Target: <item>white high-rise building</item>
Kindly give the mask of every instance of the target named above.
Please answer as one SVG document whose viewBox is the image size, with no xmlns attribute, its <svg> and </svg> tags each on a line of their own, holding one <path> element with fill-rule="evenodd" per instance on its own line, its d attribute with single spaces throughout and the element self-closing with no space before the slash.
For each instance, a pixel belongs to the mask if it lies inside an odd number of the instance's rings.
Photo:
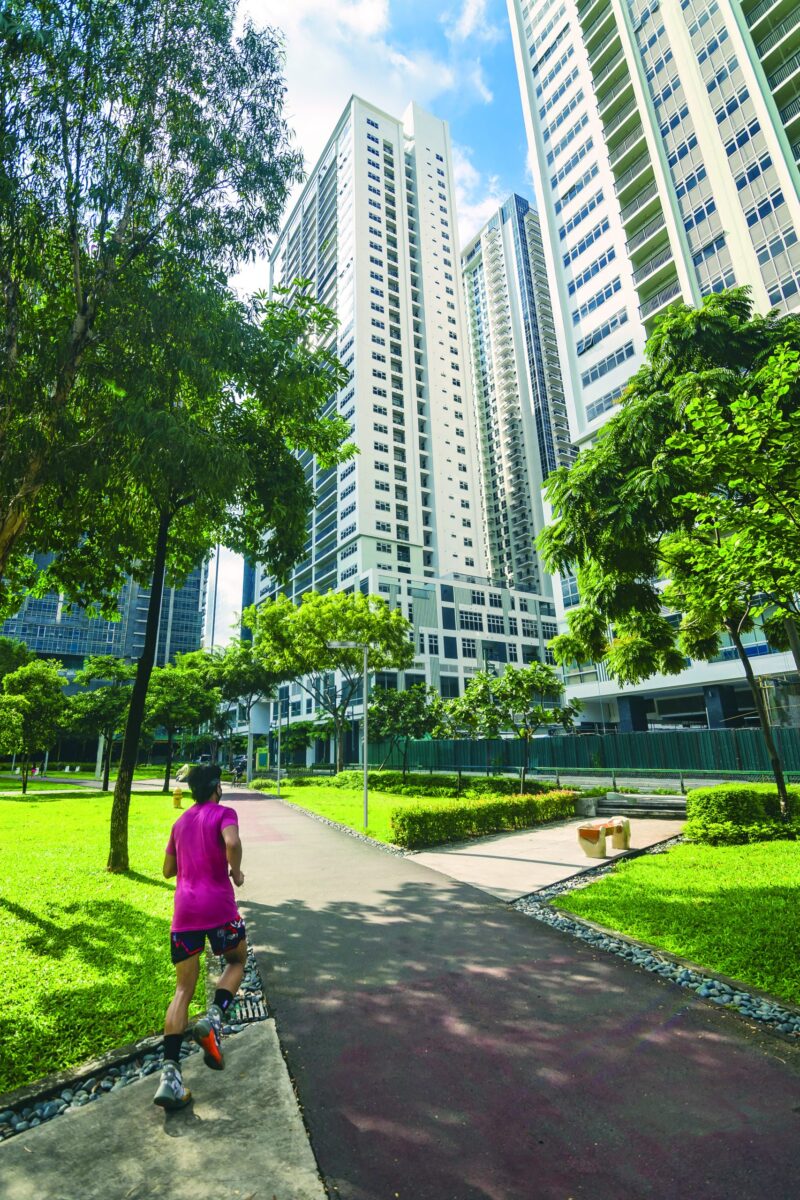
<svg viewBox="0 0 800 1200">
<path fill-rule="evenodd" d="M 696 305 L 709 292 L 737 284 L 750 284 L 757 308 L 795 309 L 800 303 L 800 173 L 800 8 L 795 0 L 583 0 L 508 0 L 518 73 L 549 272 L 573 439 L 579 443 L 590 437 L 619 398 L 622 387 L 638 365 L 653 322 L 677 297 Z"/>
<path fill-rule="evenodd" d="M 324 471 L 309 454 L 301 459 L 318 501 L 309 523 L 305 559 L 296 567 L 285 590 L 257 567 L 251 593 L 256 603 L 282 590 L 297 601 L 306 591 L 353 590 L 382 595 L 412 620 L 417 658 L 409 672 L 379 681 L 388 687 L 427 682 L 447 696 L 460 695 L 469 676 L 486 663 L 523 663 L 544 658 L 546 642 L 556 631 L 553 597 L 536 595 L 527 583 L 512 591 L 505 579 L 491 579 L 484 544 L 478 436 L 470 386 L 469 347 L 465 325 L 451 152 L 447 124 L 412 104 L 401 121 L 356 96 L 348 103 L 281 232 L 271 257 L 272 285 L 292 288 L 296 279 L 310 280 L 313 294 L 335 311 L 340 322 L 335 349 L 349 371 L 349 381 L 329 403 L 348 420 L 360 453 L 348 463 Z M 291 717 L 308 717 L 314 704 L 295 683 L 283 689 Z"/>
<path fill-rule="evenodd" d="M 794 0 L 511 0 L 507 0 L 554 312 L 572 441 L 584 444 L 613 413 L 625 384 L 641 362 L 646 338 L 656 319 L 676 298 L 697 305 L 705 294 L 733 285 L 750 285 L 758 310 L 800 307 L 800 8 Z M 692 665 L 681 677 L 657 678 L 623 692 L 594 667 L 570 676 L 571 693 L 587 702 L 587 715 L 599 721 L 619 719 L 620 728 L 646 729 L 649 722 L 736 723 L 738 705 L 750 706 L 733 649 L 726 648 L 717 663 Z M 772 653 L 759 630 L 748 636 L 756 672 L 767 676 L 792 669 L 789 656 Z M 579 601 L 574 580 L 565 578 L 558 613 Z"/>
<path fill-rule="evenodd" d="M 574 460 L 565 407 L 538 217 L 525 199 L 512 194 L 465 248 L 462 259 L 466 311 L 470 340 L 476 422 L 480 436 L 487 553 L 492 577 L 505 580 L 510 585 L 549 594 L 551 579 L 540 565 L 533 541 L 544 526 L 541 487 L 551 471 Z"/>
</svg>

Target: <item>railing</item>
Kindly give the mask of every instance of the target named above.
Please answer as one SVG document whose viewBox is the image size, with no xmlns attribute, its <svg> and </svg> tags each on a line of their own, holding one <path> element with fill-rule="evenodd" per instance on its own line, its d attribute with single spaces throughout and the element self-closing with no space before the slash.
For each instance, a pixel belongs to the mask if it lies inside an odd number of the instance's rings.
<svg viewBox="0 0 800 1200">
<path fill-rule="evenodd" d="M 606 65 L 598 74 L 594 79 L 594 87 L 595 93 L 605 80 L 616 68 L 624 58 L 624 54 L 621 49 Z"/>
<path fill-rule="evenodd" d="M 783 122 L 787 122 L 792 119 L 800 113 L 800 97 L 798 97 L 784 108 L 780 110 L 780 116 Z"/>
<path fill-rule="evenodd" d="M 632 114 L 636 111 L 636 104 L 635 99 L 631 99 L 604 125 L 604 133 L 607 140 L 628 118 Z"/>
<path fill-rule="evenodd" d="M 757 53 L 761 56 L 768 52 L 783 40 L 786 34 L 794 30 L 798 30 L 798 13 L 794 12 L 790 17 L 783 21 L 762 40 L 756 47 Z"/>
<path fill-rule="evenodd" d="M 637 248 L 649 240 L 649 238 L 661 230 L 665 227 L 665 221 L 663 213 L 659 213 L 656 217 L 652 219 L 639 230 L 626 242 L 626 246 L 629 253 L 633 253 Z"/>
<path fill-rule="evenodd" d="M 794 157 L 796 161 L 800 161 L 800 140 L 791 146 L 791 150 Z"/>
<path fill-rule="evenodd" d="M 673 259 L 672 247 L 668 247 L 648 260 L 633 273 L 633 282 L 637 284 L 664 265 Z"/>
<path fill-rule="evenodd" d="M 628 204 L 621 209 L 621 218 L 624 223 L 657 196 L 657 187 L 655 183 L 651 183 Z"/>
<path fill-rule="evenodd" d="M 605 50 L 619 35 L 619 31 L 615 23 L 611 31 L 597 46 L 589 55 L 590 64 L 598 59 Z"/>
<path fill-rule="evenodd" d="M 746 17 L 747 24 L 751 28 L 768 12 L 776 6 L 778 0 L 762 0 Z"/>
<path fill-rule="evenodd" d="M 599 17 L 595 19 L 583 33 L 584 44 L 588 46 L 589 41 L 594 34 L 610 16 L 613 16 L 613 9 L 609 6 Z"/>
<path fill-rule="evenodd" d="M 634 178 L 641 173 L 644 168 L 651 163 L 649 154 L 645 151 L 615 182 L 615 190 L 618 196 Z"/>
<path fill-rule="evenodd" d="M 619 96 L 633 84 L 630 75 L 626 74 L 611 90 L 608 94 L 598 101 L 598 107 L 601 112 L 607 108 L 611 102 Z"/>
<path fill-rule="evenodd" d="M 641 318 L 644 319 L 676 297 L 681 293 L 681 284 L 676 280 L 675 282 L 662 289 L 654 296 L 641 305 L 639 310 Z"/>
<path fill-rule="evenodd" d="M 617 145 L 611 153 L 609 160 L 612 167 L 617 163 L 632 146 L 641 141 L 644 136 L 644 128 L 640 126 L 637 130 L 626 136 L 624 140 Z"/>
<path fill-rule="evenodd" d="M 800 53 L 796 53 L 779 68 L 768 77 L 768 83 L 771 89 L 773 89 L 778 86 L 796 72 L 800 66 Z"/>
</svg>

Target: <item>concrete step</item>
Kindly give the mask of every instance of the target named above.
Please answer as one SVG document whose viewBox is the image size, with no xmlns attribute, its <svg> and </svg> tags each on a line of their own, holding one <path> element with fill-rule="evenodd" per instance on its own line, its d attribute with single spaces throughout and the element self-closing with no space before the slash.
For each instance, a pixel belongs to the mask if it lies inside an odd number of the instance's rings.
<svg viewBox="0 0 800 1200">
<path fill-rule="evenodd" d="M 622 815 L 630 817 L 668 817 L 674 819 L 686 819 L 686 797 L 681 795 L 639 794 L 632 794 L 609 792 L 606 797 L 598 799 L 596 810 L 598 817 L 608 817 L 616 815 Z"/>
</svg>

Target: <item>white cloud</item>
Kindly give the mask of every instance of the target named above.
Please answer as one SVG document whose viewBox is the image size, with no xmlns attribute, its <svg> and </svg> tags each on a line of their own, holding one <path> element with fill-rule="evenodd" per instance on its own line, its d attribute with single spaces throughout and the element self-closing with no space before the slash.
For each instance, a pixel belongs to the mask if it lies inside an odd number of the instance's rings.
<svg viewBox="0 0 800 1200">
<path fill-rule="evenodd" d="M 453 42 L 465 42 L 473 38 L 488 42 L 495 42 L 504 36 L 502 29 L 490 19 L 488 11 L 490 0 L 464 0 L 460 9 L 456 14 L 449 12 L 442 19 L 446 36 Z"/>
<path fill-rule="evenodd" d="M 507 198 L 508 193 L 498 176 L 492 175 L 487 177 L 474 166 L 469 148 L 453 143 L 453 166 L 461 246 L 465 246 Z"/>
</svg>

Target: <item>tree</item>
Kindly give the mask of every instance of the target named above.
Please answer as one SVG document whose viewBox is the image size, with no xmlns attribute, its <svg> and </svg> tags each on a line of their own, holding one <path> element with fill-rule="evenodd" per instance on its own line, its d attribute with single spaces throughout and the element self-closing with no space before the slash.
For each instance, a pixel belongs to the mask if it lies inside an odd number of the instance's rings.
<svg viewBox="0 0 800 1200">
<path fill-rule="evenodd" d="M 368 712 L 368 726 L 370 738 L 376 740 L 389 739 L 389 748 L 380 769 L 384 767 L 398 742 L 403 738 L 403 777 L 407 772 L 408 745 L 410 739 L 422 738 L 431 734 L 437 719 L 433 699 L 439 695 L 435 690 L 423 684 L 416 684 L 404 691 L 388 688 L 374 690 Z"/>
<path fill-rule="evenodd" d="M 523 667 L 507 666 L 501 676 L 495 676 L 486 671 L 478 673 L 471 678 L 459 703 L 461 708 L 474 714 L 478 726 L 486 737 L 494 737 L 501 731 L 513 731 L 524 743 L 524 754 L 520 774 L 520 793 L 524 792 L 531 741 L 541 727 L 558 725 L 565 729 L 573 728 L 575 717 L 582 707 L 578 701 L 561 704 L 565 686 L 554 670 L 545 664 L 534 663 Z"/>
<path fill-rule="evenodd" d="M 8 637 L 0 636 L 0 682 L 7 675 L 32 660 L 33 656 L 24 642 Z"/>
<path fill-rule="evenodd" d="M 18 717 L 11 717 L 11 727 L 17 725 L 16 735 L 9 731 L 12 751 L 20 756 L 22 761 L 22 793 L 26 794 L 30 762 L 33 755 L 49 747 L 56 734 L 63 716 L 65 704 L 62 688 L 64 681 L 60 673 L 61 663 L 54 660 L 36 659 L 7 674 L 1 682 L 5 697 L 23 702 L 17 706 Z"/>
<path fill-rule="evenodd" d="M 114 738 L 124 730 L 131 700 L 132 684 L 136 670 L 134 665 L 112 655 L 92 655 L 85 658 L 83 669 L 75 674 L 74 682 L 87 689 L 67 698 L 67 708 L 64 720 L 66 727 L 78 732 L 103 738 L 103 771 L 102 790 L 108 791 Z M 91 685 L 99 682 L 102 686 L 91 689 Z"/>
<path fill-rule="evenodd" d="M 164 577 L 179 583 L 217 542 L 261 562 L 282 578 L 303 551 L 306 517 L 314 498 L 296 452 L 303 448 L 316 455 L 319 462 L 330 467 L 353 451 L 341 445 L 350 428 L 340 418 L 322 416 L 330 395 L 346 378 L 336 357 L 325 348 L 335 327 L 334 315 L 303 294 L 296 295 L 291 307 L 282 301 L 257 301 L 261 322 L 257 331 L 228 312 L 238 304 L 226 297 L 221 303 L 222 328 L 210 329 L 203 380 L 195 375 L 191 389 L 183 386 L 181 371 L 166 369 L 148 410 L 146 396 L 141 411 L 141 440 L 120 472 L 118 495 L 99 512 L 90 535 L 60 559 L 58 569 L 86 576 L 79 560 L 111 556 L 113 546 L 123 546 L 132 554 L 131 569 L 152 581 L 143 652 L 140 658 L 118 771 L 111 825 L 110 870 L 127 870 L 127 812 L 147 689 L 155 655 Z M 225 355 L 233 355 L 242 392 L 231 391 L 231 362 Z M 153 358 L 172 357 L 171 348 L 154 352 Z M 224 333 L 224 356 L 214 349 Z M 174 381 L 175 392 L 170 394 L 163 379 Z M 165 457 L 164 444 L 175 449 Z"/>
<path fill-rule="evenodd" d="M 186 356 L 192 327 L 162 304 L 160 329 L 147 331 L 145 319 L 166 279 L 201 273 L 211 278 L 235 270 L 240 262 L 268 249 L 291 187 L 301 178 L 301 154 L 292 146 L 283 115 L 282 53 L 278 35 L 245 22 L 235 37 L 236 3 L 227 0 L 70 0 L 7 5 L 0 16 L 0 104 L 3 116 L 0 162 L 0 278 L 4 299 L 0 386 L 3 437 L 0 443 L 0 581 L 15 588 L 26 575 L 19 558 L 33 549 L 69 549 L 72 535 L 92 528 L 97 500 L 125 454 L 132 429 L 118 377 L 151 337 L 168 334 L 178 354 Z"/>
<path fill-rule="evenodd" d="M 245 718 L 247 725 L 247 762 L 246 781 L 250 784 L 253 774 L 253 748 L 252 711 L 255 704 L 273 696 L 277 685 L 287 677 L 279 672 L 270 671 L 256 655 L 251 641 L 232 641 L 225 649 L 219 661 L 219 677 L 221 694 L 223 701 L 234 702 L 245 710 Z"/>
<path fill-rule="evenodd" d="M 334 647 L 333 642 L 352 642 L 369 647 L 369 666 L 371 670 L 404 669 L 413 663 L 414 649 L 410 639 L 412 628 L 399 609 L 391 610 L 382 597 L 342 592 L 315 593 L 307 592 L 297 607 L 281 593 L 273 600 L 247 610 L 243 615 L 246 626 L 252 630 L 254 651 L 269 671 L 297 680 L 318 706 L 331 716 L 335 731 L 337 772 L 343 768 L 344 738 L 347 711 L 363 679 L 363 650 Z"/>
<path fill-rule="evenodd" d="M 162 792 L 169 793 L 175 733 L 182 729 L 195 727 L 211 718 L 217 710 L 221 699 L 219 690 L 208 687 L 206 681 L 200 673 L 171 665 L 153 670 L 148 691 L 145 724 L 152 731 L 162 726 L 167 732 L 167 755 Z"/>
<path fill-rule="evenodd" d="M 746 288 L 707 297 L 699 310 L 677 305 L 659 323 L 646 348 L 646 360 L 629 385 L 619 414 L 601 430 L 594 445 L 582 451 L 571 470 L 561 468 L 548 479 L 546 495 L 558 517 L 539 537 L 540 548 L 549 570 L 577 572 L 582 603 L 567 616 L 569 631 L 551 643 L 558 662 L 600 660 L 621 684 L 643 680 L 656 672 L 680 673 L 688 656 L 707 660 L 719 654 L 723 631 L 735 647 L 749 685 L 784 811 L 787 805 L 785 783 L 765 704 L 742 640 L 773 585 L 793 594 L 790 575 L 781 564 L 781 550 L 766 520 L 756 521 L 763 557 L 757 562 L 747 540 L 757 500 L 765 504 L 767 489 L 755 496 L 746 490 L 740 459 L 713 448 L 721 434 L 714 421 L 706 428 L 709 396 L 732 438 L 746 395 L 768 391 L 769 362 L 784 343 L 799 344 L 798 319 L 754 316 Z"/>
</svg>

